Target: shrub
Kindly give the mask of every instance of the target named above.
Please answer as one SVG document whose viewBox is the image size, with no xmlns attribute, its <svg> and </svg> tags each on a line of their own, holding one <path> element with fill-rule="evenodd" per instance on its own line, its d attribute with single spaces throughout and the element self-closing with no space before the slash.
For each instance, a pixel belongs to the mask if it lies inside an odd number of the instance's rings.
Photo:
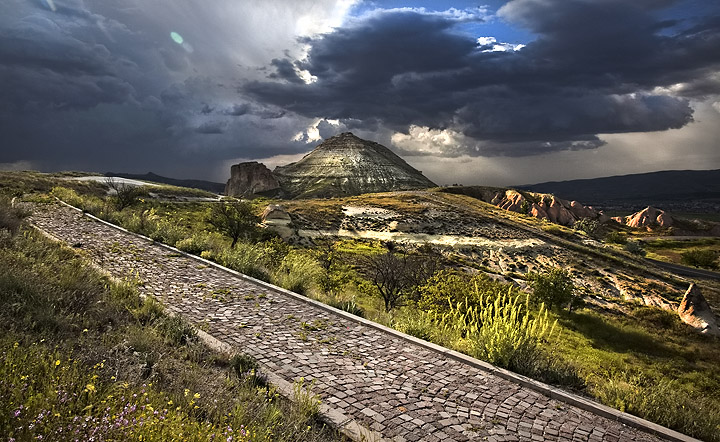
<svg viewBox="0 0 720 442">
<path fill-rule="evenodd" d="M 111 194 L 111 198 L 117 210 L 121 211 L 125 208 L 133 205 L 139 201 L 140 197 L 147 195 L 147 191 L 139 186 L 131 185 L 115 179 L 113 178 L 106 178 L 105 183 Z"/>
<path fill-rule="evenodd" d="M 217 229 L 221 233 L 231 238 L 231 249 L 235 246 L 240 238 L 248 240 L 253 240 L 259 236 L 259 229 L 257 226 L 260 220 L 253 212 L 252 206 L 247 202 L 241 201 L 228 202 L 213 204 L 207 214 L 206 218 L 207 222 Z"/>
<path fill-rule="evenodd" d="M 427 311 L 434 311 L 441 314 L 450 310 L 451 306 L 464 305 L 471 307 L 480 306 L 486 297 L 494 297 L 509 290 L 515 291 L 512 285 L 492 280 L 484 274 L 470 275 L 466 273 L 453 270 L 441 270 L 429 279 L 419 289 L 420 297 L 417 303 L 419 309 Z"/>
<path fill-rule="evenodd" d="M 12 235 L 16 234 L 20 228 L 24 219 L 29 216 L 30 213 L 18 204 L 16 204 L 8 198 L 4 197 L 0 197 L 0 230 L 7 230 Z"/>
<path fill-rule="evenodd" d="M 533 291 L 533 298 L 538 303 L 543 303 L 547 305 L 548 309 L 552 309 L 553 306 L 562 305 L 567 305 L 571 308 L 574 295 L 575 287 L 569 272 L 561 268 L 553 268 L 543 274 L 530 272 L 527 276 Z"/>
<path fill-rule="evenodd" d="M 587 218 L 583 218 L 576 221 L 573 225 L 573 229 L 583 232 L 589 236 L 593 236 L 598 230 L 600 226 L 599 221 L 593 219 Z"/>
<path fill-rule="evenodd" d="M 421 311 L 422 312 L 407 312 L 403 315 L 396 316 L 391 323 L 391 327 L 399 331 L 423 340 L 429 341 L 433 340 L 437 326 L 434 322 L 436 316 L 434 313 Z"/>
<path fill-rule="evenodd" d="M 80 208 L 84 206 L 82 197 L 75 191 L 71 189 L 59 186 L 56 186 L 51 189 L 50 195 L 55 197 L 66 203 L 74 206 Z"/>
<path fill-rule="evenodd" d="M 230 361 L 230 365 L 238 377 L 242 379 L 246 378 L 249 376 L 254 376 L 258 369 L 258 364 L 255 359 L 251 356 L 243 353 L 238 353 L 233 356 Z"/>
<path fill-rule="evenodd" d="M 176 242 L 175 247 L 185 252 L 200 255 L 205 251 L 210 251 L 222 249 L 222 239 L 219 235 L 206 232 L 201 232 L 199 233 L 194 233 L 191 237 L 180 240 L 181 241 Z"/>
<path fill-rule="evenodd" d="M 364 309 L 357 304 L 354 299 L 348 301 L 344 301 L 334 300 L 328 303 L 328 305 L 352 314 L 359 317 L 363 318 L 365 317 L 365 313 Z"/>
<path fill-rule="evenodd" d="M 718 255 L 716 251 L 709 250 L 692 249 L 681 254 L 681 263 L 695 267 L 699 267 L 711 269 L 714 269 L 718 267 L 717 260 Z"/>
<path fill-rule="evenodd" d="M 705 398 L 699 398 L 695 395 L 689 395 L 686 388 L 677 381 L 664 379 L 660 380 L 652 379 L 644 376 L 621 373 L 610 379 L 604 379 L 592 388 L 593 393 L 602 403 L 688 434 L 710 441 L 720 441 L 720 406 Z"/>
<path fill-rule="evenodd" d="M 167 219 L 161 219 L 156 223 L 153 231 L 149 233 L 150 238 L 156 241 L 173 246 L 179 241 L 185 238 L 185 233 L 183 229 L 175 223 Z"/>
<path fill-rule="evenodd" d="M 301 294 L 306 294 L 318 280 L 323 271 L 319 264 L 311 257 L 299 251 L 292 251 L 285 256 L 277 269 L 273 270 L 271 274 L 271 282 L 288 290 Z"/>
<path fill-rule="evenodd" d="M 267 281 L 270 279 L 268 272 L 263 264 L 264 258 L 262 246 L 242 242 L 238 242 L 235 248 L 224 248 L 216 254 L 207 254 L 207 258 L 213 258 L 222 265 L 230 268 L 246 275 L 259 279 Z"/>
<path fill-rule="evenodd" d="M 612 243 L 621 245 L 625 245 L 628 241 L 627 236 L 624 234 L 620 232 L 609 232 L 605 237 L 604 241 L 607 243 Z"/>
<path fill-rule="evenodd" d="M 156 328 L 161 335 L 165 338 L 167 343 L 175 345 L 186 345 L 197 340 L 197 331 L 185 320 L 178 316 L 165 316 L 157 323 Z"/>
<path fill-rule="evenodd" d="M 624 244 L 624 249 L 630 253 L 640 256 L 645 256 L 646 252 L 643 248 L 641 243 L 638 241 L 629 241 Z"/>
<path fill-rule="evenodd" d="M 440 317 L 438 322 L 444 333 L 454 341 L 454 346 L 490 363 L 522 373 L 531 373 L 538 370 L 538 365 L 542 363 L 541 342 L 552 335 L 556 324 L 549 320 L 547 311 L 542 305 L 534 319 L 529 312 L 528 297 L 523 305 L 521 301 L 522 295 L 514 295 L 510 289 L 508 292 L 495 298 L 485 297 L 482 301 L 482 306 L 469 308 L 460 304 L 452 307 L 449 312 Z"/>
</svg>

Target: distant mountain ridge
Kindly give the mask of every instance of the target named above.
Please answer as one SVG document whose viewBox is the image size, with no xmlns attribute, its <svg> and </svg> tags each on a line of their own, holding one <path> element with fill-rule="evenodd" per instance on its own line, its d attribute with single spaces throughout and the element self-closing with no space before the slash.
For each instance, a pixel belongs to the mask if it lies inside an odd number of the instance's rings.
<svg viewBox="0 0 720 442">
<path fill-rule="evenodd" d="M 676 210 L 687 208 L 691 205 L 698 205 L 708 208 L 720 206 L 720 169 L 714 170 L 675 170 L 588 179 L 584 179 L 516 186 L 516 188 L 541 193 L 549 193 L 565 199 L 581 201 L 586 204 L 608 208 L 613 206 L 630 208 L 635 207 L 643 208 L 649 205 L 660 206 Z"/>
<path fill-rule="evenodd" d="M 124 173 L 106 172 L 104 176 L 114 176 L 124 178 L 148 181 L 166 184 L 182 187 L 195 188 L 219 194 L 223 193 L 226 184 L 202 180 L 186 179 L 177 179 L 161 176 L 151 172 L 144 174 L 136 174 Z"/>
</svg>

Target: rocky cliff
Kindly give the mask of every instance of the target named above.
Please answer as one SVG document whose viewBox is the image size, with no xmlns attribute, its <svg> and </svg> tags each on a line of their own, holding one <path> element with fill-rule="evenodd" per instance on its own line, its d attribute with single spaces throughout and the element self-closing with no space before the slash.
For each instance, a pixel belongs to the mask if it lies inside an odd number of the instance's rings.
<svg viewBox="0 0 720 442">
<path fill-rule="evenodd" d="M 269 194 L 274 196 L 280 189 L 280 184 L 273 174 L 264 164 L 256 162 L 245 162 L 231 166 L 231 176 L 226 185 L 225 190 L 225 194 L 229 196 L 242 197 L 246 197 L 259 194 Z"/>
<path fill-rule="evenodd" d="M 292 198 L 328 197 L 356 195 L 365 193 L 420 189 L 436 185 L 387 148 L 377 143 L 361 139 L 349 132 L 346 132 L 326 140 L 309 153 L 298 162 L 276 168 L 273 173 L 288 196 Z"/>
</svg>

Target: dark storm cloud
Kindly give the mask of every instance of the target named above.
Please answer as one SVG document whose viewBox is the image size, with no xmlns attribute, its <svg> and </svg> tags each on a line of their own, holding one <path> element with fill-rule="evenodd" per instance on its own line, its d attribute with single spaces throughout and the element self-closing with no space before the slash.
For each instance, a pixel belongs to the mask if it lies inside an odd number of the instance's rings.
<svg viewBox="0 0 720 442">
<path fill-rule="evenodd" d="M 231 46 L 208 42 L 206 47 L 199 42 L 200 36 L 210 35 L 206 27 L 195 25 L 197 14 L 184 17 L 189 4 L 178 4 L 174 16 L 170 8 L 153 17 L 142 2 L 129 1 L 123 4 L 82 2 L 78 0 L 55 0 L 55 12 L 41 2 L 7 0 L 0 3 L 0 132 L 1 136 L 0 163 L 21 163 L 44 169 L 64 169 L 146 171 L 208 178 L 215 167 L 228 159 L 243 156 L 250 158 L 266 157 L 278 153 L 295 153 L 304 147 L 288 141 L 307 124 L 304 118 L 286 116 L 287 111 L 238 96 L 234 74 L 241 69 L 222 51 Z M 181 31 L 194 48 L 178 44 L 170 38 L 171 25 Z M 264 121 L 273 121 L 273 127 L 268 127 Z M 211 19 L 219 20 L 212 12 Z M 213 12 L 211 7 L 201 10 Z"/>
<path fill-rule="evenodd" d="M 490 52 L 471 37 L 455 31 L 456 18 L 410 10 L 378 11 L 321 37 L 306 42 L 310 47 L 307 59 L 294 65 L 318 78 L 311 84 L 266 81 L 249 83 L 245 89 L 258 99 L 310 117 L 359 120 L 360 124 L 377 124 L 403 133 L 412 125 L 440 129 L 453 129 L 481 141 L 465 153 L 473 155 L 522 155 L 565 149 L 598 147 L 596 134 L 653 131 L 682 127 L 692 120 L 691 98 L 720 93 L 717 73 L 720 68 L 720 28 L 715 7 L 702 22 L 689 25 L 683 21 L 661 19 L 658 11 L 674 2 L 654 0 L 631 2 L 616 0 L 513 0 L 500 10 L 500 16 L 533 32 L 537 38 L 519 51 Z M 287 80 L 288 69 L 275 74 Z"/>
<path fill-rule="evenodd" d="M 195 130 L 197 133 L 206 134 L 223 134 L 226 128 L 226 123 L 219 121 L 208 121 L 210 122 L 205 122 L 199 125 Z"/>
</svg>

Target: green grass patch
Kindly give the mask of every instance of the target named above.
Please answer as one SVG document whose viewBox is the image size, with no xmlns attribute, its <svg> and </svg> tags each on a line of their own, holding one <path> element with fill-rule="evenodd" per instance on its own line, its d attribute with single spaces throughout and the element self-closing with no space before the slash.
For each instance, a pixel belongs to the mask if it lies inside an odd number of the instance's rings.
<svg viewBox="0 0 720 442">
<path fill-rule="evenodd" d="M 0 336 L 0 434 L 16 440 L 33 440 L 40 436 L 48 440 L 205 440 L 234 438 L 241 441 L 260 440 L 309 441 L 338 439 L 337 435 L 317 420 L 317 409 L 308 406 L 312 394 L 305 388 L 306 399 L 296 404 L 282 400 L 272 388 L 234 375 L 231 363 L 227 358 L 210 350 L 197 340 L 194 329 L 180 318 L 167 316 L 159 304 L 150 298 L 141 300 L 132 281 L 120 283 L 109 280 L 88 265 L 72 250 L 28 231 L 23 234 L 4 238 L 0 250 Z"/>
</svg>

